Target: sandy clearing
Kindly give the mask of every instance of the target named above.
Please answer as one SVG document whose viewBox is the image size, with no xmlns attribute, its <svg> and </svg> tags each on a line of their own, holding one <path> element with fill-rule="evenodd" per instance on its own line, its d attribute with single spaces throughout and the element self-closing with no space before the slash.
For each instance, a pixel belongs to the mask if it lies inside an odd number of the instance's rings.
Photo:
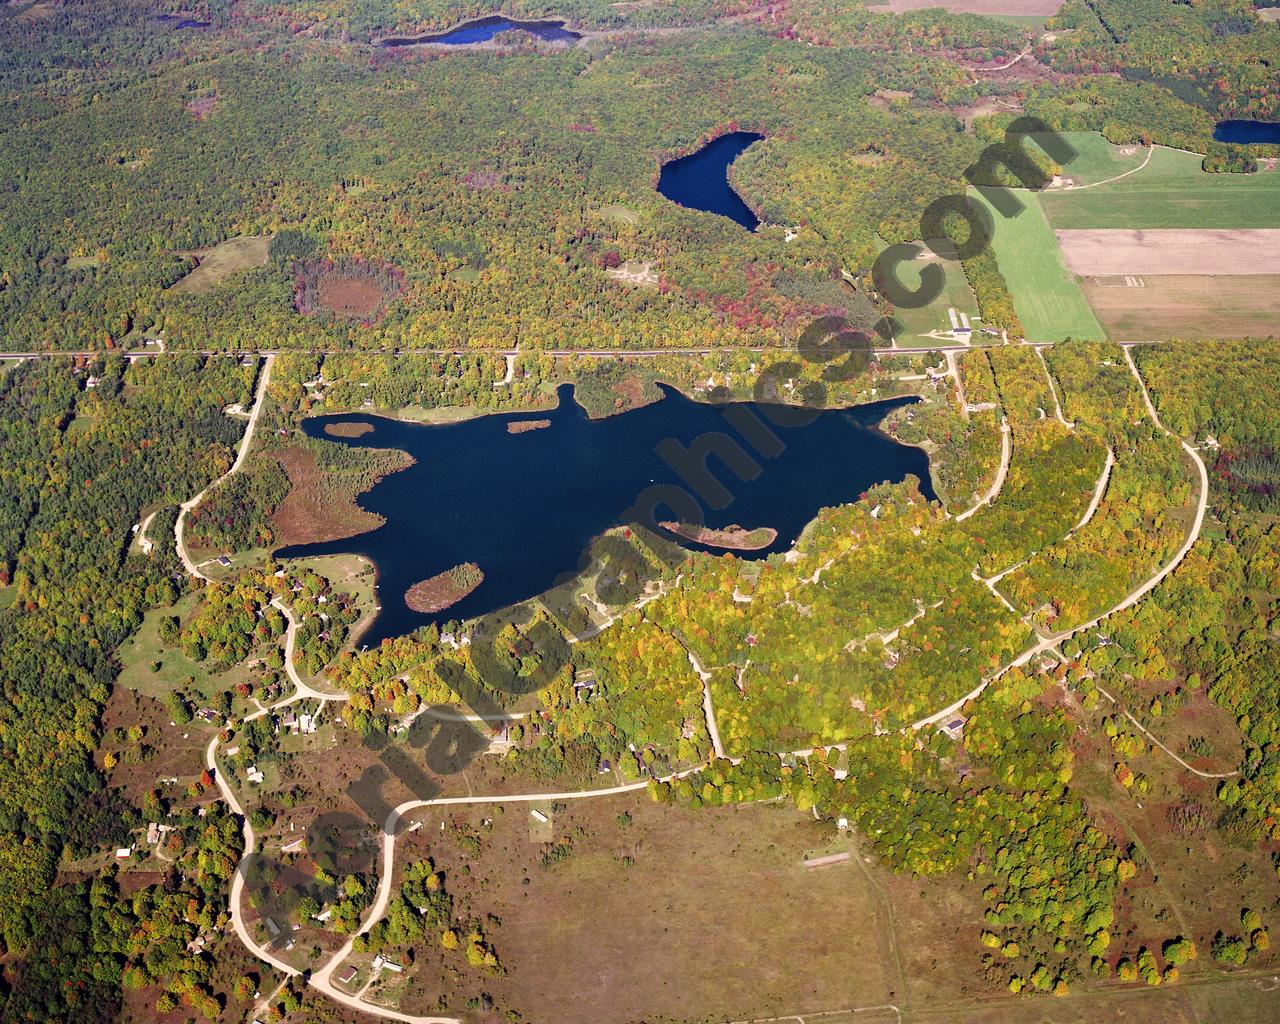
<svg viewBox="0 0 1280 1024">
<path fill-rule="evenodd" d="M 1280 273 L 1280 229 L 1107 229 L 1059 230 L 1055 233 L 1069 269 L 1079 276 L 1168 275 L 1252 275 Z"/>
<path fill-rule="evenodd" d="M 272 235 L 242 236 L 228 239 L 210 248 L 181 253 L 197 259 L 197 266 L 168 290 L 173 293 L 185 293 L 204 294 L 211 291 L 224 280 L 236 272 L 266 265 L 269 257 L 268 250 Z"/>
<path fill-rule="evenodd" d="M 650 287 L 656 287 L 659 283 L 659 278 L 650 261 L 628 260 L 618 267 L 609 269 L 605 272 L 613 278 L 624 283 Z"/>
</svg>

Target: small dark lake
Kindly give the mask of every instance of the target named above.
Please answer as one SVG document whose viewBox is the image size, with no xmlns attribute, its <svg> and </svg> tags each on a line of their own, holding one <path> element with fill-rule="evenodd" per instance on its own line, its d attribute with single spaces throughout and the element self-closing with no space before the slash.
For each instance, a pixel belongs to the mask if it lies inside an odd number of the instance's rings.
<svg viewBox="0 0 1280 1024">
<path fill-rule="evenodd" d="M 382 39 L 380 46 L 390 48 L 428 44 L 465 45 L 486 42 L 503 32 L 517 30 L 529 33 L 544 41 L 553 42 L 575 42 L 582 37 L 579 33 L 564 28 L 564 22 L 559 20 L 525 22 L 513 20 L 499 15 L 495 15 L 464 23 L 446 32 L 406 37 L 390 37 Z"/>
<path fill-rule="evenodd" d="M 662 166 L 657 189 L 663 196 L 684 207 L 717 214 L 729 218 L 750 231 L 754 231 L 760 220 L 728 183 L 728 169 L 741 153 L 765 137 L 754 132 L 740 131 L 720 136 L 692 154 L 670 161 Z"/>
<path fill-rule="evenodd" d="M 740 553 L 751 558 L 789 549 L 820 509 L 856 500 L 870 485 L 917 476 L 924 494 L 934 499 L 926 453 L 898 443 L 874 426 L 892 409 L 917 400 L 906 396 L 845 410 L 816 411 L 806 426 L 776 426 L 787 410 L 750 402 L 719 406 L 696 402 L 665 386 L 660 402 L 602 420 L 591 420 L 564 385 L 555 410 L 490 415 L 447 425 L 421 425 L 357 412 L 305 419 L 307 435 L 354 447 L 404 449 L 417 460 L 413 467 L 385 478 L 359 500 L 363 507 L 386 518 L 382 527 L 350 539 L 282 548 L 277 557 L 297 557 L 353 552 L 369 557 L 378 567 L 381 611 L 361 641 L 372 646 L 432 621 L 469 618 L 495 611 L 544 592 L 573 571 L 592 540 L 621 521 L 650 485 L 674 485 L 695 493 L 655 450 L 671 438 L 687 448 L 705 434 L 721 432 L 733 437 L 762 470 L 753 480 L 742 481 L 715 456 L 708 461 L 712 475 L 728 490 L 731 501 L 719 511 L 698 500 L 708 526 L 774 527 L 778 539 L 765 550 Z M 413 612 L 403 598 L 410 586 L 465 562 L 475 562 L 485 574 L 484 582 L 460 602 L 434 615 Z M 748 411 L 768 425 L 785 447 L 774 457 L 762 457 L 728 422 L 729 411 L 736 417 Z M 326 424 L 368 424 L 374 429 L 352 439 L 326 435 Z M 550 419 L 548 427 L 511 434 L 508 423 Z M 663 506 L 656 509 L 658 520 L 685 518 Z"/>
<path fill-rule="evenodd" d="M 1227 120 L 1217 123 L 1213 137 L 1216 141 L 1237 144 L 1280 144 L 1280 123 L 1251 120 Z"/>
<path fill-rule="evenodd" d="M 183 15 L 169 14 L 155 16 L 155 22 L 174 28 L 176 30 L 201 30 L 211 27 L 211 22 Z"/>
</svg>

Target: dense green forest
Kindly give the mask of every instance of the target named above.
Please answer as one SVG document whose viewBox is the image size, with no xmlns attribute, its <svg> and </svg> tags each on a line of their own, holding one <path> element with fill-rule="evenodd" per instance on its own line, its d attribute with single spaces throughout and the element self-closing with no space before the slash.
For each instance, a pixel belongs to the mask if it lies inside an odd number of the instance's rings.
<svg viewBox="0 0 1280 1024">
<path fill-rule="evenodd" d="M 247 399 L 255 370 L 233 360 L 180 356 L 158 362 L 128 364 L 118 356 L 77 369 L 66 363 L 24 363 L 5 374 L 3 412 L 6 433 L 36 441 L 36 446 L 5 445 L 7 533 L 13 578 L 10 604 L 0 615 L 0 680 L 3 684 L 2 737 L 6 769 L 0 782 L 0 811 L 6 828 L 0 882 L 4 895 L 0 926 L 7 949 L 28 953 L 43 932 L 38 902 L 53 881 L 59 855 L 77 856 L 123 838 L 127 819 L 90 761 L 98 742 L 98 722 L 115 674 L 112 651 L 137 628 L 146 609 L 172 602 L 178 593 L 172 544 L 158 543 L 152 558 L 130 553 L 131 529 L 145 509 L 164 509 L 183 500 L 230 464 L 230 448 L 241 429 L 223 413 L 224 406 Z M 171 514 L 155 518 L 156 535 L 174 522 Z"/>
<path fill-rule="evenodd" d="M 0 334 L 7 349 L 131 347 L 162 330 L 170 345 L 207 348 L 275 346 L 430 347 L 661 347 L 782 343 L 827 303 L 822 296 L 845 270 L 867 287 L 877 244 L 915 239 L 927 204 L 954 193 L 995 131 L 963 133 L 955 112 L 993 95 L 1016 100 L 1057 128 L 1102 130 L 1118 142 L 1149 135 L 1174 144 L 1206 149 L 1214 116 L 1161 85 L 1092 75 L 1094 63 L 1067 55 L 1086 37 L 1079 27 L 1042 55 L 1071 73 L 1021 84 L 976 78 L 965 67 L 1018 52 L 1021 31 L 971 16 L 869 14 L 857 7 L 828 25 L 820 46 L 806 45 L 806 5 L 790 11 L 799 30 L 744 23 L 648 37 L 625 32 L 566 49 L 437 55 L 284 35 L 279 5 L 260 15 L 209 9 L 214 28 L 183 33 L 141 18 L 141 10 L 62 7 L 49 19 L 0 19 L 12 97 L 0 166 Z M 733 167 L 734 184 L 767 224 L 756 234 L 667 202 L 653 190 L 660 162 L 726 130 L 749 127 L 767 136 Z M 374 322 L 299 313 L 297 257 L 385 267 L 403 285 Z M 171 289 L 220 240 L 287 230 L 297 244 L 274 247 L 267 266 Z M 965 260 L 965 271 L 990 324 L 1021 334 L 1000 270 L 987 252 Z M 84 37 L 132 55 L 128 69 L 103 59 L 90 86 L 77 86 L 59 41 Z M 1242 68 L 1264 60 L 1280 30 L 1251 23 L 1223 43 L 1250 44 L 1252 64 L 1232 51 L 1203 59 Z M 606 271 L 629 259 L 652 264 L 657 287 L 620 285 Z M 329 30 L 376 13 L 303 5 L 292 18 L 325 18 Z M 444 4 L 411 16 L 433 23 L 476 11 Z M 1110 64 L 1136 61 L 1124 49 Z"/>
</svg>

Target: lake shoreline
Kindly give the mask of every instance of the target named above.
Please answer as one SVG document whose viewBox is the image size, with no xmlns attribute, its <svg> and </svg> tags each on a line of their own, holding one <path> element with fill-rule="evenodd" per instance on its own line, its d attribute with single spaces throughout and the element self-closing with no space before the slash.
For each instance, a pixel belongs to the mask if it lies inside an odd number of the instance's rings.
<svg viewBox="0 0 1280 1024">
<path fill-rule="evenodd" d="M 666 199 L 685 209 L 715 214 L 730 220 L 750 232 L 755 232 L 764 222 L 758 212 L 734 189 L 730 175 L 734 163 L 751 146 L 766 140 L 767 136 L 757 131 L 735 129 L 722 132 L 689 152 L 661 161 L 654 188 Z"/>
</svg>

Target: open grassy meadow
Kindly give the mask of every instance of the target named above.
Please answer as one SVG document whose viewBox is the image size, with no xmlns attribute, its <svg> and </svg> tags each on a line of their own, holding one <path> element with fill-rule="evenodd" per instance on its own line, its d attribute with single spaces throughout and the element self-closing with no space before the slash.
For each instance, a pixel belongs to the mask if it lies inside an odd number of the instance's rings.
<svg viewBox="0 0 1280 1024">
<path fill-rule="evenodd" d="M 1039 192 L 1040 208 L 1054 230 L 1246 229 L 1280 226 L 1280 174 L 1265 172 L 1248 175 L 1205 173 L 1199 155 L 1157 146 L 1146 166 L 1125 178 L 1093 188 Z M 1136 263 L 1131 277 L 1088 276 L 1080 287 L 1097 319 L 1114 341 L 1136 341 L 1194 337 L 1273 336 L 1280 310 L 1274 274 L 1226 276 L 1179 273 L 1145 275 Z M 1104 157 L 1105 148 L 1118 151 L 1098 135 L 1070 132 L 1066 137 L 1081 153 L 1083 180 L 1120 166 Z M 996 249 L 1025 322 L 1023 291 L 1013 283 L 1020 269 L 1007 267 L 1001 251 L 1002 236 L 997 232 Z M 1205 270 L 1213 270 L 1214 261 L 1206 243 Z"/>
<path fill-rule="evenodd" d="M 270 236 L 247 236 L 229 239 L 209 249 L 188 253 L 198 260 L 198 265 L 187 275 L 170 289 L 178 293 L 206 294 L 234 273 L 255 267 L 264 266 L 267 261 Z"/>
<path fill-rule="evenodd" d="M 1018 192 L 1025 208 L 1013 218 L 1005 218 L 993 207 L 985 194 L 989 189 L 977 188 L 969 192 L 986 204 L 995 223 L 993 245 L 999 266 L 1007 281 L 1018 314 L 1027 332 L 1028 339 L 1035 341 L 1058 341 L 1066 338 L 1102 340 L 1106 334 L 1085 299 L 1077 282 L 1066 266 L 1056 238 L 1040 205 L 1040 198 L 1036 193 Z"/>
<path fill-rule="evenodd" d="M 495 915 L 491 936 L 504 968 L 502 977 L 476 977 L 504 1010 L 514 1010 L 523 1019 L 604 1024 L 638 1019 L 726 1021 L 791 1012 L 893 1003 L 904 994 L 890 919 L 877 881 L 885 872 L 854 857 L 822 868 L 806 869 L 801 861 L 831 835 L 791 807 L 774 804 L 699 809 L 659 806 L 643 793 L 553 804 L 545 826 L 523 804 L 450 809 L 448 816 L 423 812 L 424 827 L 403 839 L 397 867 L 430 854 L 450 890 L 476 918 Z M 434 1008 L 450 968 L 433 954 L 420 957 L 400 1004 L 403 1010 L 421 1012 Z M 981 924 L 976 904 L 969 923 L 944 918 L 941 906 L 925 914 L 921 925 L 953 942 L 958 929 Z M 548 833 L 569 852 L 548 860 Z M 469 986 L 453 979 L 452 991 L 463 995 Z"/>
<path fill-rule="evenodd" d="M 147 612 L 139 630 L 119 648 L 118 657 L 121 667 L 118 681 L 122 686 L 163 701 L 171 691 L 184 688 L 199 695 L 204 701 L 210 702 L 221 692 L 249 679 L 251 673 L 245 661 L 224 672 L 212 674 L 204 664 L 189 659 L 178 647 L 167 646 L 160 636 L 161 619 L 176 614 L 184 625 L 194 613 L 200 604 L 200 593 L 194 592 L 183 596 L 174 606 L 155 608 Z M 247 703 L 236 698 L 237 709 Z M 264 655 L 266 648 L 255 651 L 256 656 Z"/>
<path fill-rule="evenodd" d="M 1084 294 L 1112 340 L 1124 342 L 1196 337 L 1219 338 L 1248 337 L 1271 337 L 1280 334 L 1280 275 L 1208 276 L 1159 275 L 1134 278 L 1136 286 L 1122 278 L 1087 278 L 1082 286 Z"/>
</svg>

